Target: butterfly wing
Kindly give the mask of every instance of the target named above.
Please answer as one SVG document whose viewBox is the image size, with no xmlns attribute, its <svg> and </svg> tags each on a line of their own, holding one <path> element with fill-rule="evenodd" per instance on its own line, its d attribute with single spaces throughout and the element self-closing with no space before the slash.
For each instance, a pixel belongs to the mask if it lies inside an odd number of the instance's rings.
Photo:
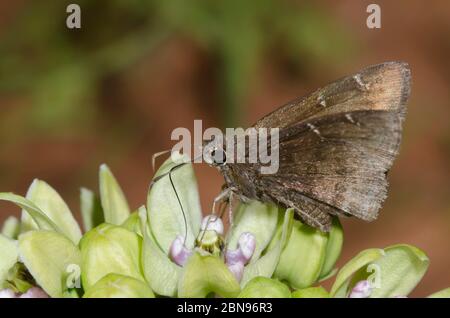
<svg viewBox="0 0 450 318">
<path fill-rule="evenodd" d="M 339 215 L 352 215 L 369 222 L 375 219 L 387 192 L 386 174 L 391 167 L 398 152 L 401 138 L 401 120 L 396 113 L 388 111 L 355 111 L 355 112 L 324 116 L 308 122 L 290 126 L 280 132 L 279 152 L 280 156 L 279 169 L 276 174 L 260 174 L 257 179 L 257 187 L 265 197 L 296 209 L 302 218 L 310 225 L 326 230 L 331 222 L 330 214 Z"/>
<path fill-rule="evenodd" d="M 331 224 L 331 215 L 352 215 L 367 221 L 373 220 L 377 217 L 379 208 L 386 197 L 387 187 L 386 176 L 398 152 L 401 138 L 401 126 L 410 89 L 410 71 L 405 63 L 391 62 L 367 68 L 359 73 L 342 79 L 330 84 L 306 97 L 287 104 L 257 122 L 254 128 L 280 128 L 279 153 L 279 169 L 277 173 L 266 175 L 260 173 L 260 164 L 231 164 L 227 174 L 230 180 L 237 178 L 241 179 L 235 184 L 247 184 L 244 195 L 264 201 L 278 202 L 288 207 L 293 207 L 305 222 L 324 231 L 328 230 Z"/>
<path fill-rule="evenodd" d="M 333 114 L 350 112 L 360 110 L 385 110 L 397 112 L 403 119 L 405 111 L 405 106 L 410 93 L 410 70 L 408 64 L 403 62 L 387 62 L 380 64 L 368 67 L 356 74 L 342 78 L 319 89 L 307 96 L 296 99 L 284 105 L 261 119 L 255 123 L 254 128 L 260 128 L 279 127 L 280 129 L 319 117 Z"/>
</svg>

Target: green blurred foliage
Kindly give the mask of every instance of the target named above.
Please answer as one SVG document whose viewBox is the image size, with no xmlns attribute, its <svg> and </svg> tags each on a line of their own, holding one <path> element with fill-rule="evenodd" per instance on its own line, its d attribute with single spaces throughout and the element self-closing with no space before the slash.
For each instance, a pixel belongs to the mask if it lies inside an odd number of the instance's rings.
<svg viewBox="0 0 450 318">
<path fill-rule="evenodd" d="M 61 133 L 62 129 L 88 130 L 98 109 L 98 95 L 101 84 L 109 76 L 125 71 L 128 66 L 150 53 L 169 37 L 181 34 L 209 54 L 217 67 L 217 81 L 220 94 L 218 103 L 223 107 L 223 124 L 229 126 L 238 125 L 243 117 L 239 105 L 243 104 L 251 81 L 256 79 L 255 72 L 262 63 L 265 55 L 272 53 L 282 56 L 294 66 L 311 67 L 315 64 L 331 65 L 342 60 L 352 49 L 352 42 L 344 28 L 321 8 L 290 1 L 265 0 L 253 1 L 224 0 L 216 1 L 205 0 L 193 1 L 173 0 L 169 1 L 117 0 L 77 1 L 81 8 L 82 29 L 70 30 L 65 27 L 66 7 L 71 1 L 42 0 L 38 2 L 27 2 L 9 29 L 0 39 L 0 94 L 20 94 L 26 97 L 31 106 L 26 115 L 29 127 L 49 133 Z"/>
</svg>

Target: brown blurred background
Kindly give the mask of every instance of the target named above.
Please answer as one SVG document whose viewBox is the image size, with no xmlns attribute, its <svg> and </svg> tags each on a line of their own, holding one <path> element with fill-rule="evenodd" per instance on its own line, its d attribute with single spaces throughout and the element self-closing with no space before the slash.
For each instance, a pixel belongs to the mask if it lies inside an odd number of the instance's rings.
<svg viewBox="0 0 450 318">
<path fill-rule="evenodd" d="M 144 202 L 149 181 L 152 177 L 151 154 L 171 147 L 170 134 L 175 127 L 193 127 L 193 119 L 202 119 L 205 126 L 225 127 L 247 126 L 285 102 L 368 65 L 391 60 L 406 60 L 412 68 L 413 84 L 401 152 L 390 174 L 389 197 L 377 221 L 369 224 L 351 219 L 343 220 L 346 238 L 340 265 L 364 248 L 385 246 L 396 243 L 410 243 L 422 248 L 432 260 L 429 271 L 412 296 L 424 296 L 450 285 L 450 127 L 448 123 L 450 116 L 450 3 L 446 1 L 376 1 L 382 9 L 382 29 L 366 28 L 367 5 L 375 1 L 282 1 L 272 0 L 248 1 L 229 0 L 207 1 L 81 0 L 77 1 L 27 0 L 2 1 L 0 8 L 0 190 L 24 194 L 34 177 L 46 180 L 60 192 L 77 215 L 79 186 L 97 189 L 97 169 L 103 161 L 110 166 L 124 188 L 132 207 L 137 207 Z M 204 212 L 208 212 L 213 198 L 220 190 L 222 179 L 218 172 L 209 167 L 197 166 Z M 67 5 L 72 2 L 81 5 L 81 30 L 68 30 L 65 25 Z M 8 204 L 0 203 L 0 222 L 10 213 L 19 215 L 19 210 Z"/>
</svg>

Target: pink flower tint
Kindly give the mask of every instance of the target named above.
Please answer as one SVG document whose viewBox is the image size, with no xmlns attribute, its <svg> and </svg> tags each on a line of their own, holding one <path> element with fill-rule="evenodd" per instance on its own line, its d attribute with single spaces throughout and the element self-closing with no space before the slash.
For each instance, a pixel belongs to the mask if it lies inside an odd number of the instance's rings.
<svg viewBox="0 0 450 318">
<path fill-rule="evenodd" d="M 238 246 L 236 250 L 227 250 L 225 257 L 226 264 L 229 269 L 234 275 L 239 282 L 242 278 L 244 267 L 250 260 L 254 253 L 256 246 L 256 240 L 253 234 L 245 232 L 241 234 L 238 242 Z"/>
<path fill-rule="evenodd" d="M 169 254 L 170 259 L 175 263 L 180 266 L 184 266 L 186 264 L 187 260 L 191 255 L 192 251 L 187 248 L 184 244 L 184 239 L 179 234 L 172 243 L 170 247 Z"/>
<path fill-rule="evenodd" d="M 362 280 L 357 283 L 352 290 L 349 296 L 349 298 L 368 298 L 371 294 L 373 289 L 371 283 L 367 280 Z"/>
<path fill-rule="evenodd" d="M 37 287 L 33 287 L 29 289 L 24 293 L 20 295 L 21 294 L 15 294 L 13 290 L 9 289 L 0 290 L 0 298 L 49 298 L 49 297 L 41 288 Z"/>
<path fill-rule="evenodd" d="M 49 297 L 41 288 L 37 287 L 33 287 L 29 289 L 28 290 L 28 291 L 20 296 L 20 298 L 49 298 Z"/>
</svg>

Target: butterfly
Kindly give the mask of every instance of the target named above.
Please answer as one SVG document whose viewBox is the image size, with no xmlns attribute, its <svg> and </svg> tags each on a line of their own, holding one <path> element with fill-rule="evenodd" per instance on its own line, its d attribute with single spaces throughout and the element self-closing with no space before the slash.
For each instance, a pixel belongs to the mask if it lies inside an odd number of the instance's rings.
<svg viewBox="0 0 450 318">
<path fill-rule="evenodd" d="M 306 96 L 287 103 L 256 122 L 252 127 L 257 128 L 279 128 L 279 168 L 275 174 L 261 174 L 261 163 L 231 163 L 226 161 L 226 156 L 217 156 L 217 153 L 226 153 L 226 147 L 213 140 L 205 145 L 207 161 L 221 172 L 226 182 L 223 193 L 217 197 L 216 202 L 230 195 L 236 195 L 241 201 L 256 200 L 294 209 L 296 213 L 306 224 L 325 232 L 330 230 L 333 216 L 353 216 L 366 221 L 375 220 L 383 202 L 387 196 L 387 175 L 399 151 L 406 106 L 410 93 L 411 73 L 408 64 L 403 62 L 387 62 L 365 68 L 357 73 L 340 79 L 325 86 Z"/>
</svg>

